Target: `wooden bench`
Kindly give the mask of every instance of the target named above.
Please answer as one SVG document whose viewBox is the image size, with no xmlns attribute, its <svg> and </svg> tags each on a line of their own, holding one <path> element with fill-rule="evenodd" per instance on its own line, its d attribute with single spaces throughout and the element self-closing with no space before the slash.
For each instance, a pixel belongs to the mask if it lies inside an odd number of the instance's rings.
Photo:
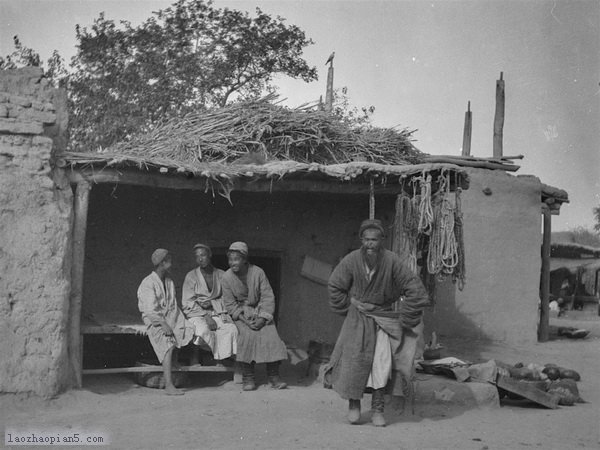
<svg viewBox="0 0 600 450">
<path fill-rule="evenodd" d="M 96 313 L 83 316 L 81 323 L 81 335 L 147 335 L 146 330 L 147 326 L 143 322 L 140 316 L 121 312 L 108 312 L 104 313 Z M 94 369 L 83 369 L 81 373 L 85 375 L 92 374 L 100 374 L 158 372 L 162 372 L 162 366 L 158 365 L 144 365 L 141 366 Z M 195 365 L 193 366 L 183 366 L 172 370 L 184 372 L 235 372 L 235 368 L 218 365 L 212 366 L 207 366 Z"/>
</svg>

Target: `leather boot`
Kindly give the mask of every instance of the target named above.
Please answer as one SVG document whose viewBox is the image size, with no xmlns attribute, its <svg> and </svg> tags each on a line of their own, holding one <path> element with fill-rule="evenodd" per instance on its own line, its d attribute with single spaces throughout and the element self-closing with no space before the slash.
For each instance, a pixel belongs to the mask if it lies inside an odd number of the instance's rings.
<svg viewBox="0 0 600 450">
<path fill-rule="evenodd" d="M 256 390 L 255 378 L 254 363 L 241 363 L 242 367 L 242 387 L 243 391 L 251 391 Z"/>
<path fill-rule="evenodd" d="M 349 408 L 347 417 L 349 422 L 352 424 L 356 424 L 359 422 L 361 413 L 361 404 L 360 399 L 350 399 L 349 402 Z"/>
<path fill-rule="evenodd" d="M 281 380 L 279 373 L 279 361 L 267 363 L 267 370 L 268 380 L 270 384 L 273 389 L 283 389 L 287 388 L 287 383 Z"/>
<path fill-rule="evenodd" d="M 372 422 L 375 426 L 382 427 L 386 425 L 384 414 L 384 404 L 385 406 L 384 390 L 383 388 L 379 389 L 373 390 L 372 397 Z"/>
</svg>

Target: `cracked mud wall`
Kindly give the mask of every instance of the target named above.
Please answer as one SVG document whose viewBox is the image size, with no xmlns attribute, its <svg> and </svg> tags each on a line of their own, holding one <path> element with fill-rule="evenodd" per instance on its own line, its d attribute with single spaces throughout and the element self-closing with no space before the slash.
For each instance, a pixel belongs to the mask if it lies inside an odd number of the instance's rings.
<svg viewBox="0 0 600 450">
<path fill-rule="evenodd" d="M 53 154 L 65 148 L 67 123 L 66 96 L 64 91 L 51 87 L 38 67 L 0 71 L 0 351 L 0 392 L 9 393 L 22 392 L 51 397 L 69 384 L 68 351 L 68 311 L 70 288 L 72 202 L 72 191 L 62 171 L 52 169 Z"/>
</svg>

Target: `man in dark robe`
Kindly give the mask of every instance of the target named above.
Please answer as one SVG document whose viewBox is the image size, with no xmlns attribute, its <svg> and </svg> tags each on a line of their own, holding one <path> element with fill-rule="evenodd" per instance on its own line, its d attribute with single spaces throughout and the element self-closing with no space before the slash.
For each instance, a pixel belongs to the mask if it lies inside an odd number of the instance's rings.
<svg viewBox="0 0 600 450">
<path fill-rule="evenodd" d="M 271 286 L 263 270 L 259 267 L 248 262 L 248 245 L 243 242 L 233 242 L 227 252 L 229 268 L 222 277 L 222 298 L 228 312 L 235 322 L 239 332 L 238 336 L 236 361 L 242 366 L 243 391 L 251 391 L 256 389 L 255 378 L 255 363 L 266 363 L 268 379 L 272 389 L 284 389 L 288 385 L 279 377 L 279 366 L 282 360 L 287 359 L 287 348 L 279 336 L 274 323 L 275 299 Z"/>
<path fill-rule="evenodd" d="M 409 340 L 415 341 L 415 334 L 411 330 L 421 323 L 422 309 L 430 302 L 427 293 L 420 279 L 409 267 L 406 261 L 396 254 L 383 248 L 384 230 L 380 220 L 365 220 L 360 227 L 361 248 L 346 255 L 331 274 L 328 285 L 331 310 L 346 317 L 325 373 L 325 379 L 342 398 L 349 400 L 348 420 L 354 424 L 360 421 L 360 400 L 366 387 L 372 388 L 372 423 L 377 426 L 385 426 L 384 411 L 384 395 L 386 387 L 394 395 L 403 396 L 410 371 L 405 369 L 407 365 L 412 368 L 414 352 L 407 362 L 405 346 Z"/>
</svg>

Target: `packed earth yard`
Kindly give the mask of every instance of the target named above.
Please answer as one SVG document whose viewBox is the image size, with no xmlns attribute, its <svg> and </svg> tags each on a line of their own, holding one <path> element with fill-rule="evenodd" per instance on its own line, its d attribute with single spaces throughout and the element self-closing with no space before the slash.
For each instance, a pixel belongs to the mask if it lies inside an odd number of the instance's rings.
<svg viewBox="0 0 600 450">
<path fill-rule="evenodd" d="M 519 362 L 553 363 L 579 371 L 582 378 L 578 384 L 580 395 L 586 402 L 551 410 L 529 403 L 515 402 L 477 407 L 456 401 L 427 401 L 418 394 L 413 414 L 409 406 L 402 415 L 386 407 L 387 428 L 376 428 L 370 422 L 370 395 L 363 397 L 361 425 L 348 425 L 345 420 L 347 404 L 334 391 L 325 389 L 318 383 L 306 380 L 291 365 L 283 372 L 291 386 L 286 390 L 271 390 L 263 383 L 256 392 L 241 392 L 241 385 L 233 383 L 231 374 L 194 373 L 184 396 L 174 397 L 164 395 L 163 391 L 139 386 L 127 374 L 85 376 L 83 389 L 70 391 L 50 400 L 4 394 L 1 401 L 2 427 L 5 433 L 3 441 L 7 443 L 9 431 L 21 431 L 24 436 L 51 431 L 63 437 L 77 433 L 82 437 L 101 438 L 113 448 L 134 449 L 171 448 L 236 449 L 525 449 L 600 449 L 600 320 L 553 319 L 552 324 L 588 329 L 591 333 L 584 339 L 558 339 L 524 348 L 510 348 L 473 342 L 445 341 L 446 354 L 474 362 L 495 359 L 512 364 Z"/>
</svg>

